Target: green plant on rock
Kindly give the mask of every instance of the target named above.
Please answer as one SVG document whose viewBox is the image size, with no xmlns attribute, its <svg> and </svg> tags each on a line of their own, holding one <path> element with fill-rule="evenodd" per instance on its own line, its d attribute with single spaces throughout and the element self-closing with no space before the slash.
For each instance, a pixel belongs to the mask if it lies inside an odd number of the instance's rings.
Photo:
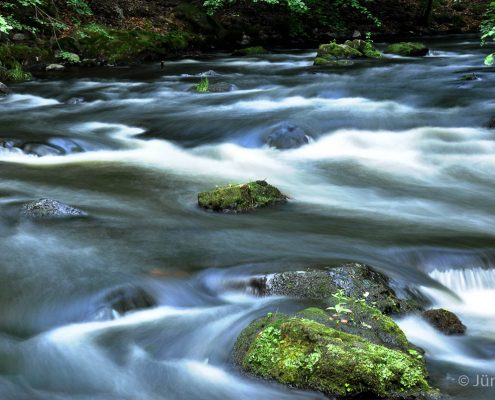
<svg viewBox="0 0 495 400">
<path fill-rule="evenodd" d="M 209 82 L 207 77 L 204 77 L 196 87 L 196 92 L 201 93 L 207 93 L 209 90 Z"/>
<path fill-rule="evenodd" d="M 62 61 L 71 64 L 79 64 L 80 62 L 80 58 L 77 54 L 65 51 L 60 51 L 58 55 L 58 58 Z"/>
</svg>

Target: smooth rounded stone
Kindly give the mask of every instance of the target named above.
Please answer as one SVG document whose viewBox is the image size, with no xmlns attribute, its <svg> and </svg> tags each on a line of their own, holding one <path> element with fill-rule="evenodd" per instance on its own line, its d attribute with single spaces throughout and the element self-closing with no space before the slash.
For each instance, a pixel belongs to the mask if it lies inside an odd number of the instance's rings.
<svg viewBox="0 0 495 400">
<path fill-rule="evenodd" d="M 253 211 L 256 209 L 286 203 L 288 197 L 281 193 L 280 190 L 264 181 L 260 180 L 243 184 L 233 184 L 217 188 L 210 191 L 203 192 L 198 194 L 198 204 L 200 207 L 210 211 L 229 213 L 237 213 Z"/>
<path fill-rule="evenodd" d="M 65 100 L 65 104 L 71 105 L 75 105 L 84 103 L 85 101 L 86 100 L 82 97 L 71 97 L 73 98 L 69 98 L 66 102 Z"/>
<path fill-rule="evenodd" d="M 386 48 L 385 53 L 398 55 L 406 57 L 422 57 L 428 54 L 429 50 L 424 44 L 416 42 L 400 42 L 398 43 L 391 44 Z"/>
<path fill-rule="evenodd" d="M 97 301 L 101 304 L 98 307 L 98 315 L 100 319 L 113 319 L 130 312 L 155 307 L 157 303 L 154 297 L 141 287 L 133 285 L 126 285 L 112 289 L 103 295 L 103 297 Z"/>
<path fill-rule="evenodd" d="M 265 317 L 255 320 L 240 333 L 234 346 L 232 359 L 235 365 L 247 374 L 275 381 L 293 387 L 319 391 L 332 398 L 351 398 L 422 399 L 438 398 L 438 392 L 429 385 L 425 361 L 421 354 L 410 348 L 408 343 L 404 351 L 376 344 L 358 335 L 347 333 L 319 322 L 305 315 L 292 316 L 278 313 L 268 313 Z M 328 314 L 322 309 L 312 309 L 311 313 L 320 314 L 328 321 Z M 398 333 L 404 334 L 395 323 L 391 321 Z"/>
<path fill-rule="evenodd" d="M 86 212 L 56 200 L 48 199 L 44 198 L 24 204 L 21 212 L 23 216 L 34 219 L 66 218 L 75 217 L 83 217 L 88 215 Z"/>
<path fill-rule="evenodd" d="M 283 123 L 273 129 L 271 133 L 267 136 L 266 141 L 269 147 L 273 147 L 279 149 L 292 149 L 297 148 L 309 143 L 309 137 L 303 129 L 298 126 L 294 124 L 288 123 Z"/>
<path fill-rule="evenodd" d="M 10 94 L 11 90 L 6 85 L 1 82 L 0 83 L 0 97 L 6 96 L 6 95 Z"/>
<path fill-rule="evenodd" d="M 60 71 L 65 69 L 65 66 L 60 64 L 50 64 L 45 67 L 46 71 Z"/>
<path fill-rule="evenodd" d="M 461 321 L 456 314 L 444 309 L 433 309 L 431 310 L 427 310 L 422 313 L 423 318 L 429 322 L 435 328 L 446 335 L 462 335 L 466 332 L 466 327 Z"/>
</svg>

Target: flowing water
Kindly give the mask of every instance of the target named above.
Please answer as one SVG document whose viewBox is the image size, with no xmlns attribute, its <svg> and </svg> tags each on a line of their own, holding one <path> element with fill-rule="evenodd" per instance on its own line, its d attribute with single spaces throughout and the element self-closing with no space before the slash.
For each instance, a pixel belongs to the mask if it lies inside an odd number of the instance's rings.
<svg viewBox="0 0 495 400">
<path fill-rule="evenodd" d="M 206 61 L 188 60 L 136 67 L 72 71 L 13 86 L 15 94 L 0 100 L 0 138 L 24 144 L 24 150 L 0 147 L 0 235 L 0 400 L 221 399 L 319 399 L 323 396 L 244 377 L 233 369 L 228 358 L 237 334 L 252 320 L 273 310 L 297 311 L 305 305 L 289 298 L 261 298 L 227 288 L 226 281 L 261 273 L 334 265 L 349 260 L 364 262 L 393 277 L 418 286 L 434 304 L 456 311 L 468 328 L 466 337 L 443 337 L 414 315 L 398 321 L 411 340 L 425 349 L 433 384 L 457 399 L 492 399 L 495 388 L 476 386 L 477 375 L 495 376 L 495 241 L 495 131 L 484 128 L 495 111 L 493 95 L 494 73 L 483 65 L 483 53 L 474 37 L 449 37 L 430 40 L 431 55 L 421 60 L 389 56 L 380 61 L 361 61 L 348 68 L 316 69 L 311 66 L 315 52 L 286 51 L 257 58 L 233 58 L 220 55 Z M 288 205 L 244 215 L 209 214 L 196 207 L 196 193 L 218 185 L 264 178 L 292 197 Z M 44 197 L 53 198 L 86 210 L 91 218 L 32 223 L 17 217 L 21 203 Z M 115 287 L 137 284 L 157 298 L 158 306 L 111 319 L 102 298 Z M 302 127 L 313 138 L 307 146 L 287 151 L 272 150 L 262 144 L 274 126 L 285 121 Z M 187 90 L 209 69 L 221 75 L 209 80 L 236 83 L 238 91 L 203 95 Z M 460 76 L 476 72 L 481 79 L 461 82 Z M 71 97 L 84 97 L 84 104 L 65 104 Z M 468 386 L 457 383 L 462 374 L 472 379 Z M 26 154 L 33 150 L 44 157 Z"/>
</svg>

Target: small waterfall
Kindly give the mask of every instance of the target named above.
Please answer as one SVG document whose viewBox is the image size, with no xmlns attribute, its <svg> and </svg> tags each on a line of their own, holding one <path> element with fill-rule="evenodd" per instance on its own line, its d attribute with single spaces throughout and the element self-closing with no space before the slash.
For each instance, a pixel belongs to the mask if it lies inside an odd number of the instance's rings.
<svg viewBox="0 0 495 400">
<path fill-rule="evenodd" d="M 471 268 L 473 269 L 468 269 L 448 270 L 444 271 L 434 270 L 429 274 L 431 278 L 437 281 L 457 294 L 461 297 L 464 292 L 495 289 L 495 269 Z"/>
</svg>

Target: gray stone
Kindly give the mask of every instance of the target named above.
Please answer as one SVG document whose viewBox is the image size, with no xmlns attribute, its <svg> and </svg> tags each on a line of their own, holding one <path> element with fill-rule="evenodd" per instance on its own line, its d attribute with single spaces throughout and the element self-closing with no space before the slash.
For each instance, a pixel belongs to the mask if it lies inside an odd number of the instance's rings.
<svg viewBox="0 0 495 400">
<path fill-rule="evenodd" d="M 44 198 L 39 200 L 27 203 L 22 208 L 22 214 L 26 217 L 34 219 L 64 218 L 73 217 L 80 217 L 87 216 L 87 213 L 71 206 L 58 201 Z"/>
<path fill-rule="evenodd" d="M 309 143 L 309 137 L 303 129 L 294 124 L 284 122 L 278 126 L 273 129 L 266 139 L 266 143 L 271 147 L 279 149 L 292 149 L 297 148 Z"/>
<path fill-rule="evenodd" d="M 10 93 L 10 89 L 4 84 L 0 82 L 0 97 L 8 95 Z"/>
<path fill-rule="evenodd" d="M 60 64 L 48 64 L 50 65 L 46 66 L 46 71 L 60 71 L 65 69 L 65 66 L 64 66 Z"/>
</svg>

